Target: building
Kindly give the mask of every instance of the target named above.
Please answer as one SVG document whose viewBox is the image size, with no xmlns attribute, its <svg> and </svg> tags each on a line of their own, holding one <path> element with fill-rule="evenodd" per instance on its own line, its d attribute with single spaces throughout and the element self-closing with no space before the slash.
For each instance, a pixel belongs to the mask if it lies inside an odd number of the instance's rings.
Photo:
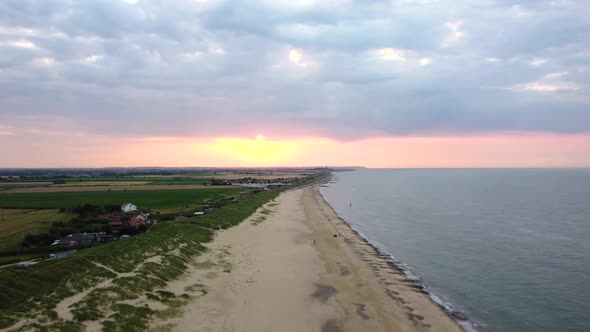
<svg viewBox="0 0 590 332">
<path fill-rule="evenodd" d="M 126 227 L 128 225 L 120 221 L 110 221 L 109 224 L 112 230 L 120 230 Z"/>
<path fill-rule="evenodd" d="M 53 253 L 49 255 L 49 259 L 60 259 L 73 255 L 78 251 L 75 250 L 70 250 L 72 251 L 68 251 L 57 253 Z"/>
<path fill-rule="evenodd" d="M 138 229 L 142 226 L 145 226 L 146 224 L 146 219 L 139 216 L 137 216 L 132 218 L 131 219 L 129 222 L 129 226 L 133 229 Z"/>
<path fill-rule="evenodd" d="M 30 267 L 40 262 L 36 261 L 23 261 L 25 262 L 20 262 L 16 264 L 17 269 L 18 268 L 25 269 Z"/>
<path fill-rule="evenodd" d="M 78 233 L 74 234 L 67 235 L 67 236 L 60 240 L 54 241 L 53 246 L 57 246 L 62 248 L 66 248 L 82 246 L 89 246 L 98 242 L 100 238 L 98 233 Z"/>
<path fill-rule="evenodd" d="M 126 213 L 129 212 L 136 211 L 138 207 L 130 203 L 125 203 L 121 205 L 121 211 L 126 212 Z"/>
</svg>

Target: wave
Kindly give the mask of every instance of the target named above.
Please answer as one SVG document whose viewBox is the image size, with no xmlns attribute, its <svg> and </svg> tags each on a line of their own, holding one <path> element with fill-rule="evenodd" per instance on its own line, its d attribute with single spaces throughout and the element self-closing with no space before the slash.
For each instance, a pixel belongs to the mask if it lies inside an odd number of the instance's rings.
<svg viewBox="0 0 590 332">
<path fill-rule="evenodd" d="M 418 275 L 414 273 L 409 265 L 400 261 L 392 254 L 379 242 L 369 239 L 363 232 L 350 222 L 343 218 L 333 206 L 320 188 L 319 192 L 324 200 L 331 208 L 339 219 L 351 229 L 356 235 L 373 248 L 378 255 L 389 263 L 394 268 L 402 272 L 409 281 L 413 282 L 415 286 L 425 292 L 435 304 L 442 308 L 445 313 L 452 319 L 456 321 L 460 325 L 468 332 L 481 332 L 486 331 L 484 327 L 468 318 L 463 312 L 459 310 L 448 301 L 442 299 L 444 298 L 431 288 L 428 287 Z M 333 178 L 328 184 L 338 183 L 338 178 Z M 325 188 L 330 186 L 321 186 Z"/>
</svg>

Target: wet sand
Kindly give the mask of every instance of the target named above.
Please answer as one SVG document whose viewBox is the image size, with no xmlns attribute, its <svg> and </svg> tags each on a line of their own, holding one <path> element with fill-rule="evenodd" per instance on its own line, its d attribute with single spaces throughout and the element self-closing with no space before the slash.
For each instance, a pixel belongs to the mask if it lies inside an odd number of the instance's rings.
<svg viewBox="0 0 590 332">
<path fill-rule="evenodd" d="M 220 232 L 212 243 L 208 244 L 209 252 L 200 258 L 186 276 L 169 285 L 169 291 L 179 292 L 194 284 L 207 290 L 203 295 L 194 299 L 184 307 L 178 317 L 154 322 L 153 328 L 165 327 L 181 331 L 445 331 L 462 331 L 461 327 L 425 294 L 340 220 L 322 198 L 317 185 L 284 193 L 273 203 L 236 227 Z"/>
</svg>

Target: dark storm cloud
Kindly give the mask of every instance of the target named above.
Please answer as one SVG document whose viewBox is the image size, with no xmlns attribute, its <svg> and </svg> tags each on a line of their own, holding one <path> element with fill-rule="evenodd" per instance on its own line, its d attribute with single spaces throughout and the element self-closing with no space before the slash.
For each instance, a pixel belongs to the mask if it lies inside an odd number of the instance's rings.
<svg viewBox="0 0 590 332">
<path fill-rule="evenodd" d="M 262 132 L 272 136 L 325 135 L 342 140 L 378 135 L 466 134 L 499 131 L 537 131 L 570 133 L 590 131 L 590 98 L 588 94 L 590 67 L 590 24 L 583 1 L 433 1 L 421 0 L 377 1 L 315 0 L 202 1 L 35 1 L 9 0 L 0 2 L 0 124 L 12 128 L 41 127 L 50 118 L 55 128 L 62 120 L 64 130 L 77 130 L 103 135 L 140 136 L 203 136 L 252 135 Z"/>
</svg>

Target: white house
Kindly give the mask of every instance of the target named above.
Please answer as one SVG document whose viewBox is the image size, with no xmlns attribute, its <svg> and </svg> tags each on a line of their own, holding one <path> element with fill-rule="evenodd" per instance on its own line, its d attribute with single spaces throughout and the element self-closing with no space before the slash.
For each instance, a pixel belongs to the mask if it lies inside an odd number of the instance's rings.
<svg viewBox="0 0 590 332">
<path fill-rule="evenodd" d="M 136 211 L 138 207 L 130 203 L 125 203 L 121 205 L 121 211 L 126 212 Z"/>
</svg>

